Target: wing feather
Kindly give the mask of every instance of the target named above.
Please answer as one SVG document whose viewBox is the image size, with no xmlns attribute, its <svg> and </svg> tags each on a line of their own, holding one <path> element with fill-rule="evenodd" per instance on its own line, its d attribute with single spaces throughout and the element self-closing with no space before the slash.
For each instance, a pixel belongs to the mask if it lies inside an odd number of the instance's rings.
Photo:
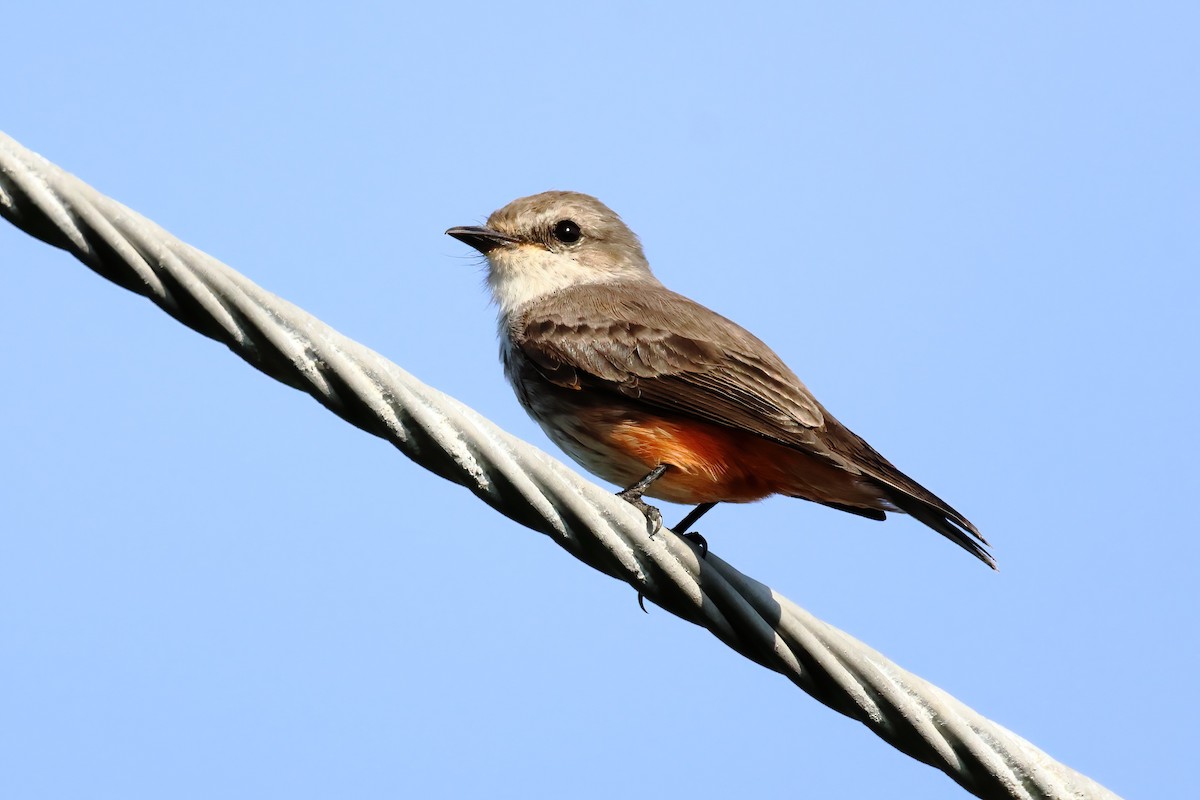
<svg viewBox="0 0 1200 800">
<path fill-rule="evenodd" d="M 509 321 L 512 343 L 548 382 L 574 389 L 582 387 L 624 393 L 660 409 L 749 432 L 798 450 L 848 472 L 872 479 L 896 507 L 923 521 L 993 566 L 992 558 L 965 534 L 987 544 L 965 517 L 896 468 L 866 442 L 832 417 L 774 352 L 748 331 L 701 305 L 657 285 L 615 284 L 598 293 L 595 287 L 570 287 L 526 308 Z"/>
<path fill-rule="evenodd" d="M 552 301 L 529 308 L 513 320 L 510 332 L 514 343 L 551 383 L 575 386 L 582 382 L 631 394 L 661 408 L 689 414 L 719 424 L 737 427 L 785 443 L 811 447 L 811 431 L 824 425 L 825 412 L 794 374 L 761 341 L 732 322 L 682 296 L 659 289 L 649 297 L 635 286 L 607 289 L 598 309 L 594 293 L 570 289 L 554 294 Z"/>
</svg>

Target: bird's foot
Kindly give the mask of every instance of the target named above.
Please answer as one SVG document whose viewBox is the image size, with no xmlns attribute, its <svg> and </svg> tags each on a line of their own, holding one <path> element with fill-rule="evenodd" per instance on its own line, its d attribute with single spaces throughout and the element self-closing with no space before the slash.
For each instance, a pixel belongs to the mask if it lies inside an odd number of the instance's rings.
<svg viewBox="0 0 1200 800">
<path fill-rule="evenodd" d="M 693 543 L 699 550 L 701 560 L 706 559 L 708 551 L 708 544 L 706 539 L 699 532 L 689 532 L 681 534 L 683 538 Z M 639 591 L 637 594 L 637 602 L 642 611 L 648 614 L 648 611 L 644 603 L 644 595 Z"/>
<path fill-rule="evenodd" d="M 673 528 L 673 532 L 694 543 L 700 551 L 702 559 L 707 557 L 708 550 L 708 544 L 705 538 L 697 532 L 688 532 L 690 527 L 717 504 L 716 502 L 706 502 L 698 505 L 691 511 Z"/>
<path fill-rule="evenodd" d="M 662 515 L 659 509 L 646 503 L 641 496 L 642 492 L 628 489 L 617 493 L 618 497 L 625 500 L 643 513 L 647 521 L 650 536 L 653 537 L 663 526 Z"/>
<path fill-rule="evenodd" d="M 701 559 L 706 559 L 708 552 L 708 543 L 704 536 L 697 532 L 688 532 L 681 534 L 683 538 L 689 540 L 696 546 L 700 553 Z"/>
</svg>

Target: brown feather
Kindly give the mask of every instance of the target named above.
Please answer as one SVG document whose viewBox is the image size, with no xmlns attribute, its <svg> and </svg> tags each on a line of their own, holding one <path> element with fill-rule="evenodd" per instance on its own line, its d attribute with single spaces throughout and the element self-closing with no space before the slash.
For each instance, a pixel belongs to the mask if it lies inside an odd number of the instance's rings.
<svg viewBox="0 0 1200 800">
<path fill-rule="evenodd" d="M 960 545 L 994 568 L 994 560 L 978 543 L 987 544 L 965 517 L 906 475 L 828 413 L 777 355 L 748 331 L 703 306 L 656 283 L 651 286 L 630 282 L 565 288 L 527 306 L 510 319 L 511 358 L 523 358 L 546 381 L 559 387 L 616 392 L 668 413 L 748 432 L 805 454 L 854 479 L 877 487 L 877 501 L 866 503 L 856 494 L 851 503 L 797 492 L 798 496 L 878 519 L 885 510 L 903 510 Z"/>
</svg>

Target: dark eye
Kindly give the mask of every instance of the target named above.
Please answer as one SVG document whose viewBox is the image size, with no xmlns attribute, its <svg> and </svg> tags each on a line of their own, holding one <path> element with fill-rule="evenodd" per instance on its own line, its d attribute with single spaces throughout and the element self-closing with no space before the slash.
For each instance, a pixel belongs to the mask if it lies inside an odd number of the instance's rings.
<svg viewBox="0 0 1200 800">
<path fill-rule="evenodd" d="M 553 232 L 554 237 L 561 242 L 568 244 L 577 242 L 581 237 L 581 231 L 578 225 L 573 221 L 568 219 L 564 219 L 557 222 L 554 227 Z"/>
</svg>

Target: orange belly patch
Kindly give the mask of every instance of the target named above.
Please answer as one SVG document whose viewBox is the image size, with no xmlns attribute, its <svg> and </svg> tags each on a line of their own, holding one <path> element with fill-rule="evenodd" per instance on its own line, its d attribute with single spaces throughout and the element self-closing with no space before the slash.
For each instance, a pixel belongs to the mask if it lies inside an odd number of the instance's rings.
<svg viewBox="0 0 1200 800">
<path fill-rule="evenodd" d="M 652 418 L 631 422 L 627 421 L 614 425 L 607 439 L 613 446 L 641 462 L 647 472 L 659 464 L 668 464 L 673 467 L 649 489 L 647 495 L 675 502 L 696 503 L 715 501 L 748 502 L 787 491 L 797 470 L 797 462 L 810 460 L 799 453 L 750 434 L 701 422 Z"/>
<path fill-rule="evenodd" d="M 535 416 L 553 440 L 576 461 L 595 474 L 624 487 L 632 485 L 662 463 L 672 467 L 649 487 L 645 496 L 678 503 L 695 504 L 710 502 L 752 502 L 778 493 L 816 501 L 879 508 L 879 490 L 863 482 L 859 476 L 817 457 L 744 431 L 679 416 L 665 416 L 626 406 L 561 404 L 538 408 Z"/>
</svg>

